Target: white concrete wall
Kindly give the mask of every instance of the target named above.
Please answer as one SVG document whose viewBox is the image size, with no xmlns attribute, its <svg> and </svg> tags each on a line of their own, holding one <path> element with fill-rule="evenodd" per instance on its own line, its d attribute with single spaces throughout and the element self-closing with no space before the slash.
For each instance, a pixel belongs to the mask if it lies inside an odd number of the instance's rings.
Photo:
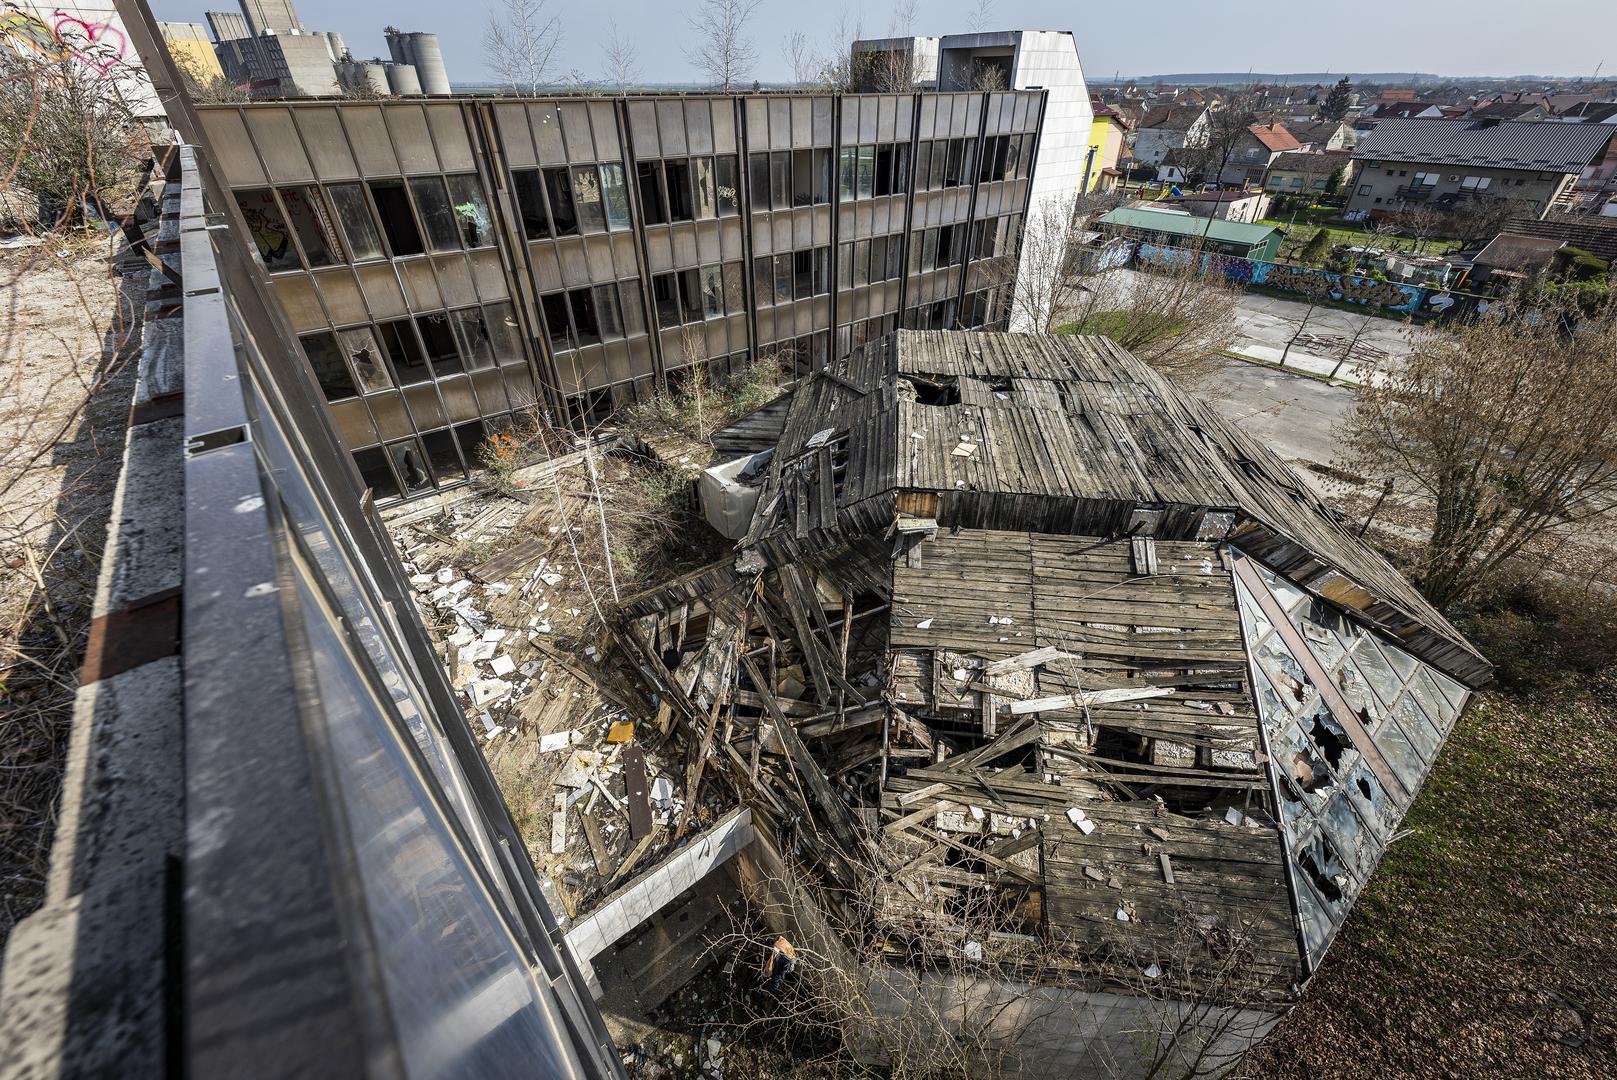
<svg viewBox="0 0 1617 1080">
<path fill-rule="evenodd" d="M 752 843 L 755 836 L 750 809 L 742 809 L 727 816 L 646 873 L 634 878 L 605 899 L 588 915 L 576 921 L 565 937 L 581 969 L 585 971 L 598 994 L 591 961 L 608 947 L 624 937 L 715 868 Z"/>
<path fill-rule="evenodd" d="M 1011 80 L 1011 89 L 1044 88 L 1048 92 L 1031 193 L 1029 219 L 1037 215 L 1039 207 L 1052 199 L 1073 200 L 1082 181 L 1084 159 L 1088 149 L 1093 113 L 1074 34 L 1063 31 L 1018 31 Z M 1027 331 L 1032 328 L 1024 312 L 1013 309 L 1010 324 L 1011 331 Z M 942 48 L 968 46 L 973 35 L 943 38 Z M 1027 251 L 1024 245 L 1024 271 Z"/>
</svg>

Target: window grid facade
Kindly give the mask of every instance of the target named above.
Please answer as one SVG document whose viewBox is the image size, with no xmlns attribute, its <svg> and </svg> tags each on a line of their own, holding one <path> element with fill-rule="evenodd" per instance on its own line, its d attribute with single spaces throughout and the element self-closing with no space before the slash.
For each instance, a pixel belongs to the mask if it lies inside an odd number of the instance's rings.
<svg viewBox="0 0 1617 1080">
<path fill-rule="evenodd" d="M 1003 325 L 1006 289 L 972 260 L 1014 258 L 1016 227 L 1026 206 L 1044 94 L 1027 91 L 958 94 L 683 96 L 549 100 L 473 99 L 446 102 L 274 103 L 205 107 L 202 118 L 277 289 L 303 340 L 321 393 L 379 502 L 465 482 L 489 434 L 511 428 L 514 415 L 535 408 L 582 425 L 595 423 L 679 372 L 722 380 L 762 355 L 804 372 L 899 324 L 950 327 Z M 943 186 L 927 187 L 936 160 Z"/>
</svg>

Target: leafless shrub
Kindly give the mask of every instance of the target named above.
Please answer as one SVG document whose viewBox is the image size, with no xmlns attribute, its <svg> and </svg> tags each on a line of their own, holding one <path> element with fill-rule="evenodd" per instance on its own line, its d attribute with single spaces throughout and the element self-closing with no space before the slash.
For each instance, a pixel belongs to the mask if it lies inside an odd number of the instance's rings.
<svg viewBox="0 0 1617 1080">
<path fill-rule="evenodd" d="M 1422 590 L 1437 604 L 1451 603 L 1465 596 L 1525 548 L 1574 525 L 1610 518 L 1617 500 L 1617 300 L 1590 302 L 1574 289 L 1514 293 L 1471 320 L 1416 332 L 1413 350 L 1398 371 L 1363 388 L 1347 426 L 1355 470 L 1365 475 L 1394 477 L 1401 489 L 1429 500 L 1434 515 L 1418 574 Z"/>
<path fill-rule="evenodd" d="M 1083 1054 L 1090 1075 L 1141 1076 L 1170 1080 L 1214 1074 L 1260 1038 L 1268 1010 L 1249 935 L 1185 910 L 1157 945 L 1126 957 L 1091 958 L 1079 940 L 1028 921 L 1026 898 L 1015 886 L 963 889 L 947 903 L 946 917 L 894 915 L 884 905 L 883 892 L 893 886 L 887 869 L 873 861 L 853 875 L 858 889 L 835 906 L 855 921 L 836 925 L 823 910 L 823 894 L 793 865 L 743 882 L 744 905 L 708 943 L 708 957 L 727 964 L 735 989 L 731 1040 L 765 1051 L 782 1047 L 801 1065 L 807 1052 L 832 1075 L 878 1075 L 906 1080 L 977 1076 L 1015 1076 L 1035 1080 L 1073 1076 L 1073 1058 Z M 792 972 L 779 988 L 768 988 L 763 966 L 778 935 L 786 936 L 796 956 Z"/>
</svg>

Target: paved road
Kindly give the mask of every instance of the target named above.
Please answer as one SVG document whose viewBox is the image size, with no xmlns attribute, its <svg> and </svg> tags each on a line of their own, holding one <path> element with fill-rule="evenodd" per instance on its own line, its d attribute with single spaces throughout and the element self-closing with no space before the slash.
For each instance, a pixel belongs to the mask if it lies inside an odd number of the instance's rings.
<svg viewBox="0 0 1617 1080">
<path fill-rule="evenodd" d="M 1288 461 L 1307 461 L 1331 465 L 1339 459 L 1339 427 L 1353 406 L 1355 391 L 1350 387 L 1329 384 L 1313 378 L 1285 373 L 1262 365 L 1230 359 L 1207 382 L 1207 394 L 1210 404 Z"/>
<path fill-rule="evenodd" d="M 1411 327 L 1399 321 L 1327 307 L 1310 308 L 1306 301 L 1295 301 L 1247 292 L 1237 301 L 1235 352 L 1275 363 L 1285 354 L 1287 364 L 1350 381 L 1363 381 L 1372 371 L 1395 364 L 1409 353 Z M 1108 272 L 1131 282 L 1139 276 L 1140 271 L 1121 269 Z M 1286 345 L 1296 334 L 1296 340 L 1286 354 Z"/>
</svg>

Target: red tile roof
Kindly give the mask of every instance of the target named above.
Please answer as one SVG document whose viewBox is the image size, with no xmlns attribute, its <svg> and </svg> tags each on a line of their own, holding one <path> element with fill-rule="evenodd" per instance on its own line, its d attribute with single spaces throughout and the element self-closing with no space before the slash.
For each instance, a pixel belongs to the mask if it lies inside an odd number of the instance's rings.
<svg viewBox="0 0 1617 1080">
<path fill-rule="evenodd" d="M 1281 123 L 1265 125 L 1253 125 L 1248 129 L 1270 152 L 1279 152 L 1299 149 L 1301 144 Z"/>
</svg>

